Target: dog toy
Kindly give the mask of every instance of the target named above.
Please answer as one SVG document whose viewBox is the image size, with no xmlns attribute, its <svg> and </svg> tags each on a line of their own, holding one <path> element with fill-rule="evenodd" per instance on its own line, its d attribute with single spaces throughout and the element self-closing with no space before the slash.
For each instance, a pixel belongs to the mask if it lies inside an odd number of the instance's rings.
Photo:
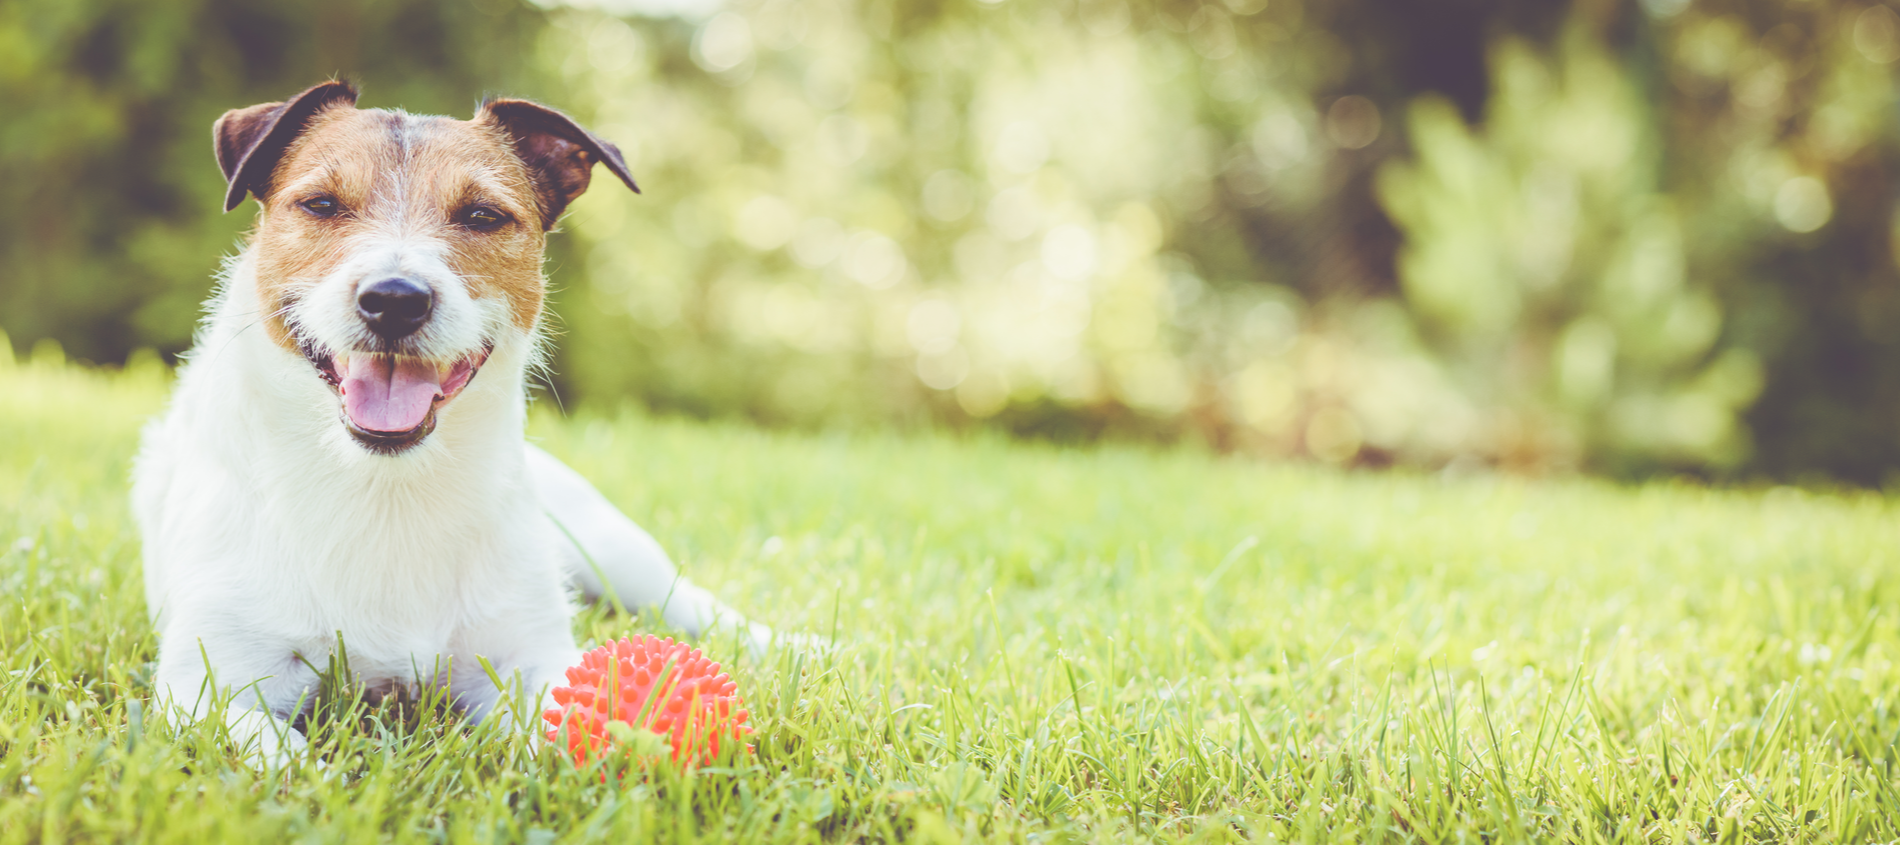
<svg viewBox="0 0 1900 845">
<path fill-rule="evenodd" d="M 565 670 L 570 686 L 556 686 L 550 694 L 559 706 L 545 711 L 542 718 L 553 726 L 546 736 L 559 745 L 565 729 L 567 751 L 578 767 L 595 754 L 608 754 L 616 744 L 632 757 L 648 762 L 670 745 L 673 761 L 690 765 L 714 761 L 725 744 L 739 744 L 752 729 L 745 724 L 749 716 L 731 678 L 697 649 L 669 639 L 648 635 L 609 643 L 586 652 L 578 664 Z"/>
</svg>

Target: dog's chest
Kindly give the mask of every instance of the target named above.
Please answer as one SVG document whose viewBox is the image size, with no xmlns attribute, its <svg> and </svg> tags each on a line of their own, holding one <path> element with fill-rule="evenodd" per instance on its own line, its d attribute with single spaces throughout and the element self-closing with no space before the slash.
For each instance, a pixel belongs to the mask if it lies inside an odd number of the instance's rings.
<svg viewBox="0 0 1900 845">
<path fill-rule="evenodd" d="M 276 548 L 249 567 L 243 592 L 263 599 L 248 605 L 253 625 L 274 630 L 303 653 L 329 655 L 340 640 L 354 672 L 365 679 L 430 677 L 437 659 L 466 662 L 470 645 L 488 631 L 505 630 L 527 619 L 562 613 L 564 606 L 549 533 L 540 521 L 520 518 L 536 514 L 531 502 L 498 499 L 457 501 L 452 495 L 407 495 L 385 489 L 375 497 L 355 495 L 276 503 L 257 525 L 262 545 Z"/>
<path fill-rule="evenodd" d="M 314 671 L 340 673 L 375 693 L 446 683 L 480 673 L 480 654 L 495 657 L 488 641 L 495 632 L 522 627 L 523 622 L 561 613 L 558 594 L 544 589 L 541 602 L 517 585 L 447 583 L 434 590 L 387 590 L 379 596 L 337 593 L 306 597 L 300 614 L 278 614 L 279 634 L 292 649 L 296 661 Z"/>
<path fill-rule="evenodd" d="M 327 556 L 307 561 L 311 573 L 321 577 L 306 580 L 311 590 L 304 596 L 307 623 L 316 625 L 315 633 L 387 644 L 381 649 L 400 655 L 420 650 L 439 651 L 469 633 L 509 623 L 528 608 L 559 596 L 559 592 L 537 582 L 559 581 L 550 568 L 548 538 L 529 531 L 502 531 L 489 527 L 425 538 L 407 537 L 398 542 L 375 536 L 334 546 Z"/>
</svg>

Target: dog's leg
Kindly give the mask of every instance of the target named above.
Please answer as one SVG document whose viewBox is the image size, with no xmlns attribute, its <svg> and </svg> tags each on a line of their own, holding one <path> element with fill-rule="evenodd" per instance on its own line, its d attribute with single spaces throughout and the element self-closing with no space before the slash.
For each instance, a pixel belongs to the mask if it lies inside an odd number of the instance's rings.
<svg viewBox="0 0 1900 845">
<path fill-rule="evenodd" d="M 286 721 L 316 687 L 316 672 L 290 654 L 289 649 L 269 649 L 250 639 L 205 631 L 202 627 L 171 624 L 164 633 L 155 680 L 158 704 L 186 722 L 199 722 L 213 714 L 222 699 L 228 737 L 245 760 L 268 767 L 283 767 L 306 746 L 306 738 Z M 281 662 L 269 656 L 283 654 Z"/>
<path fill-rule="evenodd" d="M 579 664 L 582 654 L 563 628 L 560 637 L 549 637 L 537 647 L 524 649 L 516 636 L 508 636 L 505 643 L 474 641 L 472 647 L 494 653 L 515 651 L 507 660 L 485 661 L 480 658 L 457 661 L 449 675 L 456 706 L 471 720 L 480 722 L 500 718 L 508 729 L 540 738 L 548 726 L 542 720 L 542 713 L 560 706 L 552 697 L 552 688 L 569 684 L 565 672 L 567 668 Z"/>
<path fill-rule="evenodd" d="M 555 522 L 564 565 L 570 579 L 592 600 L 611 598 L 627 608 L 660 607 L 666 621 L 696 636 L 716 626 L 730 626 L 742 631 L 752 648 L 768 647 L 774 636 L 770 628 L 750 621 L 680 574 L 658 542 L 616 508 L 582 476 L 538 447 L 527 445 L 527 466 L 531 481 L 548 516 Z"/>
</svg>

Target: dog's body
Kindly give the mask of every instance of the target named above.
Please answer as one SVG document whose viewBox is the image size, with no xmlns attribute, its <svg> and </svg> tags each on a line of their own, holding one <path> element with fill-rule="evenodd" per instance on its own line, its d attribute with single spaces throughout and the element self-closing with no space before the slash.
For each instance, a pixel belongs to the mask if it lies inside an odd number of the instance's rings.
<svg viewBox="0 0 1900 845">
<path fill-rule="evenodd" d="M 157 680 L 160 699 L 202 718 L 216 695 L 230 695 L 229 723 L 269 755 L 302 741 L 286 722 L 309 704 L 318 674 L 342 638 L 355 679 L 375 692 L 417 684 L 447 684 L 457 705 L 480 718 L 500 695 L 478 659 L 535 690 L 557 680 L 578 655 L 570 627 L 569 586 L 635 606 L 664 604 L 667 621 L 693 632 L 719 621 L 747 624 L 677 573 L 659 546 L 568 467 L 523 441 L 527 375 L 539 356 L 544 235 L 601 160 L 632 187 L 617 151 L 550 110 L 515 100 L 491 103 L 471 122 L 354 109 L 355 90 L 333 82 L 291 100 L 228 113 L 215 131 L 235 204 L 254 192 L 263 208 L 252 241 L 227 267 L 166 414 L 148 428 L 137 468 L 133 502 L 144 542 L 149 609 L 162 635 Z M 749 626 L 755 643 L 770 632 Z"/>
</svg>

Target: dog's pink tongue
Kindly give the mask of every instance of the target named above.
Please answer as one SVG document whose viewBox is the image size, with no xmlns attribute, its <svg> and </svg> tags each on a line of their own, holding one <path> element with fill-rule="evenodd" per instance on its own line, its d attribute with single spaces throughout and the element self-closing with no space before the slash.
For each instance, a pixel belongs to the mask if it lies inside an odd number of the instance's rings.
<svg viewBox="0 0 1900 845">
<path fill-rule="evenodd" d="M 358 355 L 348 359 L 340 378 L 344 410 L 358 427 L 374 432 L 404 432 L 415 428 L 423 422 L 441 388 L 439 371 L 433 365 L 414 359 L 372 355 Z"/>
</svg>

